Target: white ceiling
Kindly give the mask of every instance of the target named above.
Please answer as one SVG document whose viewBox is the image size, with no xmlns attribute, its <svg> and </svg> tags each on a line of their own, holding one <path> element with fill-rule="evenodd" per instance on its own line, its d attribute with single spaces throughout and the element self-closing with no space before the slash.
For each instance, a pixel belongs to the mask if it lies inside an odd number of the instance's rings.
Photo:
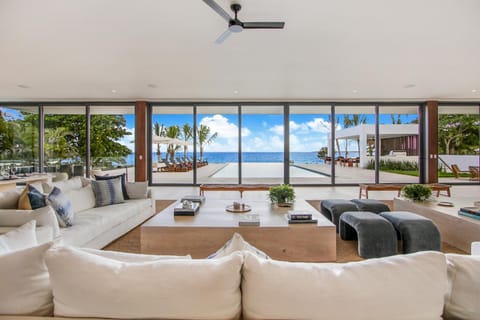
<svg viewBox="0 0 480 320">
<path fill-rule="evenodd" d="M 77 100 L 286 100 L 441 100 L 480 100 L 480 0 L 240 0 L 243 7 L 238 17 L 245 21 L 285 21 L 285 30 L 249 30 L 233 35 L 221 46 L 213 42 L 226 28 L 226 22 L 200 0 L 0 0 L 0 101 Z M 232 0 L 216 0 L 229 13 Z"/>
</svg>

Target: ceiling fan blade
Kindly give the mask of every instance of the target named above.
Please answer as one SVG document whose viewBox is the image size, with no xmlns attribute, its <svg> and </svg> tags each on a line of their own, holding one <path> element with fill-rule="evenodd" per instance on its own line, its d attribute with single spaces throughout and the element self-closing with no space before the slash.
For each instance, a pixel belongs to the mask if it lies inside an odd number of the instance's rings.
<svg viewBox="0 0 480 320">
<path fill-rule="evenodd" d="M 285 22 L 243 22 L 243 28 L 246 29 L 280 29 L 284 28 Z"/>
<path fill-rule="evenodd" d="M 203 0 L 203 2 L 207 4 L 210 7 L 228 22 L 233 19 L 232 18 L 232 17 L 220 6 L 213 0 Z"/>
<path fill-rule="evenodd" d="M 221 44 L 233 33 L 228 29 L 220 35 L 215 41 L 216 44 Z"/>
</svg>

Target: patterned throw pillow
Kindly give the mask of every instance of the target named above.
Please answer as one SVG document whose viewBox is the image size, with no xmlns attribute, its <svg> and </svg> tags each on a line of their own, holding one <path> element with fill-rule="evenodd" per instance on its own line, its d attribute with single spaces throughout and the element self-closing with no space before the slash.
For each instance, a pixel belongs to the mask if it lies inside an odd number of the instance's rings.
<svg viewBox="0 0 480 320">
<path fill-rule="evenodd" d="M 71 203 L 67 196 L 58 188 L 54 187 L 50 194 L 47 197 L 47 202 L 55 211 L 60 227 L 69 227 L 73 225 L 74 212 L 72 209 Z"/>
<path fill-rule="evenodd" d="M 92 181 L 92 187 L 95 195 L 96 201 L 96 207 L 100 207 L 114 204 L 123 203 L 124 201 L 121 184 L 121 178 L 120 177 L 113 179 L 96 181 Z"/>
<path fill-rule="evenodd" d="M 121 178 L 121 188 L 123 196 L 123 199 L 127 200 L 130 199 L 127 191 L 126 184 L 126 178 L 125 174 L 120 174 L 122 175 L 110 176 L 99 176 L 95 175 L 95 180 L 99 181 L 108 180 L 119 178 Z"/>
<path fill-rule="evenodd" d="M 31 185 L 27 185 L 28 190 L 29 188 L 28 197 L 30 202 L 31 208 L 33 210 L 47 206 L 46 202 L 45 195 L 43 194 L 37 189 Z"/>
</svg>

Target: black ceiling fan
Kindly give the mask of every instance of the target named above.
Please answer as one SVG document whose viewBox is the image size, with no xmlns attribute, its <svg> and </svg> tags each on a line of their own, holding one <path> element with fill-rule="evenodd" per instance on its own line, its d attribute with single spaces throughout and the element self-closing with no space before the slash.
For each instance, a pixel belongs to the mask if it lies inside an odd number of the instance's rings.
<svg viewBox="0 0 480 320">
<path fill-rule="evenodd" d="M 203 1 L 228 22 L 228 29 L 223 33 L 216 39 L 215 43 L 220 44 L 224 42 L 232 33 L 238 33 L 246 29 L 283 29 L 285 24 L 284 22 L 244 22 L 240 21 L 237 17 L 238 11 L 242 10 L 241 9 L 241 5 L 236 3 L 232 4 L 230 7 L 234 13 L 234 19 L 221 7 L 213 0 L 203 0 Z"/>
</svg>

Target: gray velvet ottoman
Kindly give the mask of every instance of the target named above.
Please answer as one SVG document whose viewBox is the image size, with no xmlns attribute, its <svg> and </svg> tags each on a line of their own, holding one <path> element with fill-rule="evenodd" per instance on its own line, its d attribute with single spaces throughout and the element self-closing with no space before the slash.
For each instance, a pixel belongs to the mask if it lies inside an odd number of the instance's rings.
<svg viewBox="0 0 480 320">
<path fill-rule="evenodd" d="M 379 215 L 389 220 L 396 229 L 398 238 L 403 241 L 403 253 L 411 253 L 419 251 L 432 250 L 437 251 L 441 251 L 441 237 L 437 227 L 435 225 L 430 219 L 424 217 L 410 212 L 400 211 L 392 211 L 390 212 L 384 212 Z"/>
<path fill-rule="evenodd" d="M 357 205 L 359 211 L 366 211 L 375 213 L 379 213 L 387 211 L 390 211 L 390 208 L 383 202 L 378 200 L 370 199 L 352 199 L 351 201 Z"/>
<path fill-rule="evenodd" d="M 338 199 L 330 199 L 321 201 L 320 208 L 322 214 L 336 225 L 336 230 L 338 234 L 339 228 L 339 221 L 340 217 L 344 212 L 349 211 L 358 211 L 357 206 L 352 202 L 348 200 Z"/>
<path fill-rule="evenodd" d="M 358 240 L 358 254 L 364 258 L 374 258 L 395 255 L 397 252 L 397 236 L 394 228 L 388 220 L 372 212 L 358 211 L 347 211 L 342 214 L 340 218 L 339 229 L 341 240 Z"/>
</svg>

